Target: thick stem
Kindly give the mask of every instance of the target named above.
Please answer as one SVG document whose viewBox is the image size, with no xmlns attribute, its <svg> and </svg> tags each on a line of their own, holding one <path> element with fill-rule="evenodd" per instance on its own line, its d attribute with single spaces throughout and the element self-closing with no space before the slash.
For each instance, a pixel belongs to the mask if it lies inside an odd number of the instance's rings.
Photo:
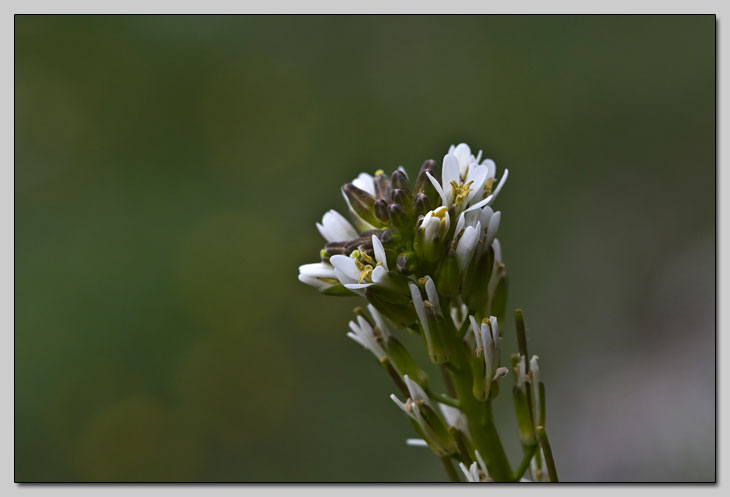
<svg viewBox="0 0 730 497">
<path fill-rule="evenodd" d="M 458 475 L 451 460 L 448 456 L 444 456 L 446 457 L 441 457 L 441 461 L 445 468 L 451 482 L 459 482 L 460 480 Z"/>
<path fill-rule="evenodd" d="M 468 419 L 472 440 L 476 448 L 484 460 L 490 473 L 490 477 L 496 481 L 511 481 L 513 474 L 493 420 L 490 401 L 480 401 L 473 397 L 471 371 L 466 367 L 462 367 L 456 372 L 451 372 L 462 410 Z M 460 362 L 465 365 L 465 360 Z"/>
</svg>

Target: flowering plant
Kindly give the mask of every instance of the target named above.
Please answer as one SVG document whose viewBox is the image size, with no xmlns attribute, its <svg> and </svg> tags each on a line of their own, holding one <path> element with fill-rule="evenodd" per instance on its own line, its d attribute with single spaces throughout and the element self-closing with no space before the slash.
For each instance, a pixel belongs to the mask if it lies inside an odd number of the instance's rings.
<svg viewBox="0 0 730 497">
<path fill-rule="evenodd" d="M 558 481 L 545 426 L 545 387 L 540 380 L 537 355 L 528 360 L 524 319 L 521 309 L 514 311 L 519 351 L 511 356 L 509 369 L 500 359 L 500 329 L 504 328 L 507 286 L 507 275 L 497 235 L 502 213 L 491 208 L 509 177 L 506 169 L 498 180 L 493 160 L 472 155 L 470 147 L 464 143 L 451 147 L 443 159 L 440 174 L 435 160 L 425 161 L 413 184 L 402 166 L 388 176 L 381 169 L 373 175 L 363 173 L 342 188 L 352 222 L 334 210 L 325 213 L 317 228 L 327 242 L 320 252 L 320 262 L 299 266 L 299 280 L 328 295 L 355 295 L 367 299 L 366 309 L 357 307 L 347 335 L 373 354 L 391 377 L 405 400 L 391 394 L 392 401 L 406 414 L 419 438 L 406 440 L 409 445 L 428 447 L 441 459 L 452 481 L 461 480 L 453 464 L 457 462 L 466 481 L 524 481 L 528 468 L 534 481 Z M 492 403 L 511 369 L 514 379 L 512 392 L 523 456 L 516 470 L 511 468 L 492 416 Z M 447 392 L 439 392 L 397 336 L 408 333 L 421 336 L 431 362 L 441 369 Z"/>
</svg>

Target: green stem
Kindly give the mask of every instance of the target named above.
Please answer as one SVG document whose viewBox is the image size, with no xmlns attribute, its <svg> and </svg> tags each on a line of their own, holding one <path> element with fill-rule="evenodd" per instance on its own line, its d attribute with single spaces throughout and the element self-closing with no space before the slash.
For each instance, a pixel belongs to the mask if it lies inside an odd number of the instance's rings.
<svg viewBox="0 0 730 497">
<path fill-rule="evenodd" d="M 472 380 L 470 368 L 466 367 L 467 361 L 464 347 L 457 347 L 459 363 L 463 366 L 456 368 L 450 368 L 454 384 L 460 403 L 460 408 L 468 420 L 473 443 L 486 463 L 491 478 L 497 481 L 511 481 L 513 474 L 493 420 L 490 401 L 480 401 L 475 398 L 472 392 Z"/>
<path fill-rule="evenodd" d="M 446 457 L 441 457 L 441 460 L 446 470 L 451 482 L 459 482 L 460 480 L 458 475 L 451 460 L 448 456 L 444 456 Z"/>
<path fill-rule="evenodd" d="M 537 434 L 539 442 L 541 446 L 547 467 L 549 477 L 551 482 L 558 482 L 558 478 L 556 469 L 550 445 L 548 440 L 547 435 L 543 426 L 537 426 Z"/>
<path fill-rule="evenodd" d="M 454 407 L 459 408 L 460 404 L 459 400 L 445 395 L 444 394 L 440 394 L 429 389 L 426 390 L 427 395 L 438 402 L 444 404 Z"/>
<path fill-rule="evenodd" d="M 526 471 L 534 455 L 538 445 L 532 445 L 525 447 L 524 455 L 519 467 L 518 467 L 513 478 L 514 481 L 519 481 L 522 477 Z"/>
</svg>

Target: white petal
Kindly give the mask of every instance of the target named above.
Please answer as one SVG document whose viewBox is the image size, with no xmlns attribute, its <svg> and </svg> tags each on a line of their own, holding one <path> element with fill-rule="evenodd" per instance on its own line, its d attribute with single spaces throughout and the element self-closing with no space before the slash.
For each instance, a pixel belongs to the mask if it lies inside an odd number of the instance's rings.
<svg viewBox="0 0 730 497">
<path fill-rule="evenodd" d="M 358 233 L 350 223 L 340 214 L 337 211 L 331 210 L 323 215 L 322 223 L 324 230 L 332 239 L 327 241 L 334 241 L 334 242 L 351 240 L 358 237 Z"/>
<path fill-rule="evenodd" d="M 494 212 L 492 208 L 488 206 L 482 208 L 479 212 L 479 218 L 482 228 L 488 228 L 490 219 Z"/>
<path fill-rule="evenodd" d="M 441 313 L 440 304 L 437 291 L 435 284 L 433 280 L 430 276 L 425 276 L 425 288 L 428 299 L 434 307 L 436 311 L 439 316 Z"/>
<path fill-rule="evenodd" d="M 344 284 L 344 285 L 347 289 L 354 290 L 360 290 L 368 287 L 372 285 L 374 283 L 347 283 L 349 284 Z"/>
<path fill-rule="evenodd" d="M 493 199 L 493 195 L 489 195 L 488 197 L 471 206 L 464 211 L 464 212 L 468 212 L 473 211 L 482 207 L 490 203 Z"/>
<path fill-rule="evenodd" d="M 487 467 L 478 450 L 475 450 L 475 457 L 477 460 L 481 469 L 485 474 L 486 476 L 490 476 L 489 475 Z"/>
<path fill-rule="evenodd" d="M 455 155 L 448 154 L 443 158 L 442 173 L 442 184 L 445 191 L 449 191 L 451 181 L 455 181 L 457 183 L 461 183 L 460 169 L 459 162 Z"/>
<path fill-rule="evenodd" d="M 447 206 L 448 204 L 448 200 L 444 191 L 441 185 L 429 172 L 425 172 L 428 178 L 429 179 L 441 198 L 443 203 L 443 205 Z"/>
<path fill-rule="evenodd" d="M 390 397 L 393 402 L 410 417 L 412 418 L 414 417 L 407 407 L 406 407 L 405 403 L 401 402 L 394 394 L 391 394 Z"/>
<path fill-rule="evenodd" d="M 479 163 L 481 159 L 482 155 L 482 150 L 479 150 L 479 151 L 475 159 L 476 162 Z"/>
<path fill-rule="evenodd" d="M 411 293 L 413 305 L 428 340 L 430 340 L 430 332 L 425 311 L 425 306 L 419 289 L 417 285 L 413 283 L 409 283 L 409 286 Z"/>
<path fill-rule="evenodd" d="M 372 304 L 368 304 L 367 307 L 382 335 L 385 340 L 389 338 L 392 333 L 392 329 L 390 323 Z"/>
<path fill-rule="evenodd" d="M 498 321 L 496 317 L 494 316 L 490 316 L 490 323 L 492 331 L 492 335 L 496 344 L 498 340 L 500 335 L 499 332 Z"/>
<path fill-rule="evenodd" d="M 470 162 L 471 156 L 471 151 L 469 146 L 464 143 L 460 143 L 454 148 L 453 154 L 457 160 L 460 168 L 460 175 L 463 177 Z"/>
<path fill-rule="evenodd" d="M 335 278 L 334 268 L 329 264 L 322 262 L 318 263 L 314 263 L 306 264 L 299 266 L 299 273 L 303 275 L 312 277 L 317 278 Z"/>
<path fill-rule="evenodd" d="M 301 282 L 319 289 L 325 288 L 331 286 L 331 284 L 323 281 L 317 278 L 302 274 L 298 274 L 298 278 Z"/>
<path fill-rule="evenodd" d="M 497 211 L 490 218 L 485 245 L 490 246 L 496 237 L 499 228 L 501 217 L 501 211 Z"/>
<path fill-rule="evenodd" d="M 374 234 L 372 236 L 372 243 L 374 251 L 376 262 L 382 263 L 386 270 L 388 269 L 386 256 L 384 248 L 379 238 Z"/>
<path fill-rule="evenodd" d="M 322 236 L 327 242 L 333 242 L 338 241 L 334 239 L 334 238 L 326 229 L 323 225 L 318 222 L 317 221 L 316 226 L 319 232 Z"/>
<path fill-rule="evenodd" d="M 352 182 L 353 185 L 362 190 L 368 193 L 373 196 L 375 196 L 375 192 L 374 177 L 366 173 L 361 173 Z"/>
<path fill-rule="evenodd" d="M 475 228 L 471 226 L 467 226 L 458 242 L 456 249 L 456 256 L 459 269 L 463 272 L 466 266 L 470 261 L 474 253 L 481 229 L 480 224 L 479 227 Z"/>
<path fill-rule="evenodd" d="M 330 257 L 330 262 L 334 268 L 352 281 L 344 281 L 343 283 L 350 283 L 353 281 L 359 281 L 360 273 L 353 259 L 347 256 L 338 254 Z"/>
<path fill-rule="evenodd" d="M 487 178 L 491 178 L 495 177 L 496 171 L 496 165 L 494 161 L 490 159 L 485 159 L 482 163 L 482 164 L 487 166 L 488 170 L 488 173 Z"/>
<path fill-rule="evenodd" d="M 476 195 L 483 193 L 483 187 L 486 180 L 488 171 L 486 166 L 476 165 L 470 168 L 466 182 L 473 181 L 469 194 L 467 197 L 466 204 L 468 205 L 475 197 L 480 198 Z"/>
<path fill-rule="evenodd" d="M 447 424 L 456 428 L 463 433 L 468 433 L 468 422 L 466 417 L 462 411 L 454 407 L 439 403 L 439 407 Z"/>
<path fill-rule="evenodd" d="M 403 379 L 409 392 L 410 396 L 413 400 L 422 401 L 427 405 L 431 405 L 429 399 L 427 395 L 421 386 L 417 383 L 409 378 L 407 374 L 403 376 Z"/>
<path fill-rule="evenodd" d="M 371 274 L 371 279 L 374 283 L 378 283 L 379 282 L 387 275 L 388 271 L 384 266 L 376 266 L 373 270 Z"/>
<path fill-rule="evenodd" d="M 495 257 L 495 264 L 502 261 L 501 252 L 501 245 L 498 239 L 494 239 L 494 240 L 491 245 L 494 251 Z"/>
<path fill-rule="evenodd" d="M 465 225 L 465 216 L 463 212 L 462 212 L 459 217 L 455 228 L 455 234 L 457 234 L 461 232 Z"/>
<path fill-rule="evenodd" d="M 406 444 L 407 446 L 418 447 L 426 447 L 428 446 L 425 440 L 418 438 L 408 438 L 410 439 L 406 439 Z"/>
</svg>

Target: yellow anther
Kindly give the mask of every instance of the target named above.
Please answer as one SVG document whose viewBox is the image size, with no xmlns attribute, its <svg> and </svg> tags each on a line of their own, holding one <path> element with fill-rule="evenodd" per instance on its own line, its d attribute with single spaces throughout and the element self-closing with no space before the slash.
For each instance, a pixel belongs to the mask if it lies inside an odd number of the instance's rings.
<svg viewBox="0 0 730 497">
<path fill-rule="evenodd" d="M 496 181 L 496 178 L 492 177 L 485 181 L 484 188 L 483 198 L 486 198 L 490 193 L 491 195 L 493 185 Z"/>
<path fill-rule="evenodd" d="M 419 286 L 420 285 L 425 285 L 426 281 L 425 277 L 422 277 L 418 279 Z"/>
<path fill-rule="evenodd" d="M 384 175 L 385 173 L 383 169 L 379 169 L 375 172 L 375 176 Z"/>
<path fill-rule="evenodd" d="M 320 252 L 320 257 L 322 258 L 326 257 L 327 254 L 326 253 L 325 249 L 321 249 Z"/>
<path fill-rule="evenodd" d="M 459 204 L 465 200 L 471 191 L 471 186 L 473 182 L 472 180 L 465 184 L 464 182 L 458 183 L 455 181 L 451 181 L 452 193 L 454 196 L 454 203 Z"/>
<path fill-rule="evenodd" d="M 360 252 L 360 256 L 366 263 L 370 264 L 374 264 L 374 260 L 366 253 L 364 252 Z"/>
<path fill-rule="evenodd" d="M 359 276 L 358 283 L 362 283 L 366 280 L 370 280 L 372 274 L 373 268 L 371 265 L 365 265 L 363 269 L 361 271 Z"/>
<path fill-rule="evenodd" d="M 490 319 L 485 317 L 485 318 L 482 319 L 482 324 L 485 324 L 490 325 L 491 323 Z"/>
</svg>

